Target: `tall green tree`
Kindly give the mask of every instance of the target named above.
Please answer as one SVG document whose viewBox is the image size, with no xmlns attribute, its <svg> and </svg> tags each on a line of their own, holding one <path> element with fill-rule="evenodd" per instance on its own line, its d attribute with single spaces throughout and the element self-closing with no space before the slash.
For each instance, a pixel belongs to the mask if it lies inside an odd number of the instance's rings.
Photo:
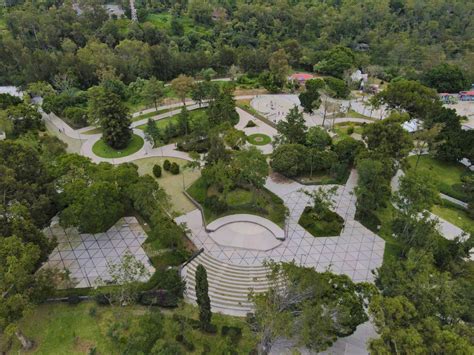
<svg viewBox="0 0 474 355">
<path fill-rule="evenodd" d="M 299 112 L 298 106 L 294 106 L 289 112 L 285 118 L 285 120 L 282 120 L 277 123 L 277 130 L 279 134 L 276 140 L 280 143 L 301 144 L 305 144 L 307 131 L 306 123 L 303 116 L 303 113 Z"/>
<path fill-rule="evenodd" d="M 159 103 L 162 99 L 164 95 L 164 86 L 162 82 L 158 81 L 155 77 L 151 77 L 147 82 L 143 88 L 142 95 L 146 102 L 155 104 L 154 105 L 156 110 L 158 110 L 158 105 Z"/>
<path fill-rule="evenodd" d="M 208 330 L 211 324 L 212 313 L 211 310 L 211 304 L 208 292 L 208 285 L 207 274 L 206 270 L 203 265 L 199 264 L 196 270 L 195 290 L 197 301 L 199 308 L 199 319 L 202 330 Z"/>
<path fill-rule="evenodd" d="M 131 138 L 132 133 L 130 127 L 131 122 L 129 117 L 128 110 L 121 100 L 119 96 L 111 91 L 101 87 L 97 87 L 90 91 L 89 102 L 89 116 L 92 122 L 90 123 L 98 124 L 101 126 L 103 133 L 102 139 L 111 147 L 115 149 L 122 149 L 127 146 Z"/>
<path fill-rule="evenodd" d="M 191 93 L 194 87 L 195 83 L 193 78 L 185 75 L 180 74 L 178 77 L 171 81 L 171 87 L 172 89 L 180 99 L 182 102 L 184 106 L 187 95 Z"/>
</svg>

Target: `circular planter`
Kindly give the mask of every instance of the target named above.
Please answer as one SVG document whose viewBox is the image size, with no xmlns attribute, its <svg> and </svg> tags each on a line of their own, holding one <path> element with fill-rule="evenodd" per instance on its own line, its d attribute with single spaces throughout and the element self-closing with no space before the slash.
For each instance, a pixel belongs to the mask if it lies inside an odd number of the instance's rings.
<svg viewBox="0 0 474 355">
<path fill-rule="evenodd" d="M 271 142 L 271 138 L 268 136 L 264 134 L 257 133 L 257 134 L 248 135 L 247 140 L 250 144 L 257 145 L 266 145 L 270 143 Z"/>
</svg>

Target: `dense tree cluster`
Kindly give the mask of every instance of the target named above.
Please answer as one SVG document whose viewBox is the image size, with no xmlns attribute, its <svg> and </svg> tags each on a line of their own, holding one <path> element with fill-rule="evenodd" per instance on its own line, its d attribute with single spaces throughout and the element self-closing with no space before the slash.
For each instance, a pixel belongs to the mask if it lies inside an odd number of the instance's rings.
<svg viewBox="0 0 474 355">
<path fill-rule="evenodd" d="M 252 2 L 192 1 L 136 2 L 140 22 L 110 17 L 99 1 L 81 0 L 74 8 L 69 1 L 31 3 L 20 1 L 9 1 L 2 14 L 6 24 L 6 33 L 0 37 L 0 55 L 3 59 L 0 74 L 1 81 L 20 85 L 33 81 L 47 81 L 58 86 L 64 79 L 83 89 L 98 83 L 100 68 L 113 67 L 127 84 L 139 78 L 155 77 L 161 81 L 170 80 L 183 73 L 193 75 L 210 68 L 221 74 L 235 64 L 246 72 L 258 74 L 267 69 L 267 81 L 270 87 L 280 87 L 289 66 L 303 68 L 342 78 L 347 70 L 354 67 L 364 66 L 388 80 L 399 75 L 413 75 L 413 69 L 426 72 L 447 61 L 467 71 L 472 80 L 472 32 L 469 26 L 473 8 L 470 2 L 451 0 L 440 3 L 427 0 L 414 4 L 406 0 L 377 2 L 373 0 L 339 2 L 335 1 L 317 2 L 307 0 L 275 2 L 260 1 Z M 126 15 L 130 16 L 129 1 L 121 1 L 127 10 Z M 213 13 L 222 14 L 214 19 Z"/>
<path fill-rule="evenodd" d="M 271 282 L 270 290 L 266 293 L 252 295 L 256 306 L 255 315 L 249 320 L 260 336 L 259 352 L 267 353 L 278 339 L 286 339 L 291 347 L 304 346 L 316 352 L 325 350 L 335 342 L 338 336 L 346 336 L 352 334 L 358 325 L 365 322 L 368 318 L 364 310 L 364 299 L 370 291 L 370 286 L 363 284 L 355 284 L 346 275 L 336 275 L 329 272 L 319 273 L 312 268 L 304 268 L 291 264 L 272 265 Z"/>
<path fill-rule="evenodd" d="M 363 148 L 363 144 L 352 138 L 346 138 L 341 140 L 334 144 L 328 133 L 321 127 L 312 127 L 308 129 L 302 113 L 298 111 L 298 107 L 293 107 L 284 120 L 281 120 L 277 125 L 278 135 L 275 140 L 276 145 L 272 155 L 271 165 L 273 170 L 289 177 L 300 177 L 307 176 L 311 179 L 315 174 L 325 174 L 337 181 L 343 181 L 348 175 L 349 168 L 353 165 L 355 157 L 359 150 Z"/>
</svg>

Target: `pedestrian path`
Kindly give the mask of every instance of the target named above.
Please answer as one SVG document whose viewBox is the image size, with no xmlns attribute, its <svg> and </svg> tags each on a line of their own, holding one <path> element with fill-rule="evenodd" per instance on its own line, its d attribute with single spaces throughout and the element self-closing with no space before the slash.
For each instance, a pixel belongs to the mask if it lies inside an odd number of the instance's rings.
<svg viewBox="0 0 474 355">
<path fill-rule="evenodd" d="M 347 275 L 356 282 L 365 281 L 373 281 L 374 277 L 372 271 L 382 265 L 385 241 L 354 219 L 356 198 L 353 193 L 358 174 L 354 170 L 345 186 L 338 186 L 335 211 L 344 219 L 344 228 L 340 236 L 332 237 L 314 237 L 297 223 L 305 207 L 310 204 L 309 198 L 302 190 L 308 191 L 317 188 L 304 186 L 297 183 L 283 184 L 267 179 L 266 187 L 282 198 L 289 211 L 289 215 L 286 228 L 287 237 L 281 244 L 274 248 L 266 251 L 220 245 L 215 242 L 206 230 L 199 210 L 195 210 L 177 218 L 175 222 L 186 223 L 190 231 L 190 238 L 198 248 L 204 248 L 204 253 L 222 262 L 240 266 L 262 266 L 266 260 L 273 260 L 277 262 L 289 262 L 294 261 L 298 264 L 315 268 L 319 272 L 330 270 L 336 273 L 342 273 Z M 325 190 L 332 186 L 324 186 Z"/>
</svg>

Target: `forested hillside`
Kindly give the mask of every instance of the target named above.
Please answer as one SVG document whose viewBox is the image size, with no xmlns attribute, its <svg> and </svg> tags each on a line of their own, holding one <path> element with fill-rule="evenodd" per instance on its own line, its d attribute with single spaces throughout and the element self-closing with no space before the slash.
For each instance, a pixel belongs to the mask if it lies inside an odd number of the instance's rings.
<svg viewBox="0 0 474 355">
<path fill-rule="evenodd" d="M 206 1 L 202 0 L 180 1 L 136 0 L 139 23 L 130 21 L 129 0 L 121 0 L 125 16 L 109 15 L 99 0 L 46 0 L 38 1 L 8 0 L 0 12 L 0 83 L 22 85 L 30 82 L 47 81 L 58 87 L 67 86 L 86 88 L 98 83 L 103 68 L 114 68 L 125 83 L 154 76 L 160 80 L 169 80 L 181 73 L 195 75 L 204 69 L 211 68 L 224 75 L 232 65 L 238 66 L 242 72 L 257 74 L 268 68 L 269 56 L 280 48 L 284 49 L 293 68 L 313 70 L 314 66 L 321 72 L 334 75 L 336 71 L 358 66 L 385 80 L 401 75 L 415 80 L 425 72 L 441 63 L 450 62 L 464 70 L 471 81 L 474 77 L 474 2 L 459 0 L 306 0 L 256 1 L 224 0 Z M 342 46 L 351 50 L 333 53 L 335 46 Z"/>
</svg>

